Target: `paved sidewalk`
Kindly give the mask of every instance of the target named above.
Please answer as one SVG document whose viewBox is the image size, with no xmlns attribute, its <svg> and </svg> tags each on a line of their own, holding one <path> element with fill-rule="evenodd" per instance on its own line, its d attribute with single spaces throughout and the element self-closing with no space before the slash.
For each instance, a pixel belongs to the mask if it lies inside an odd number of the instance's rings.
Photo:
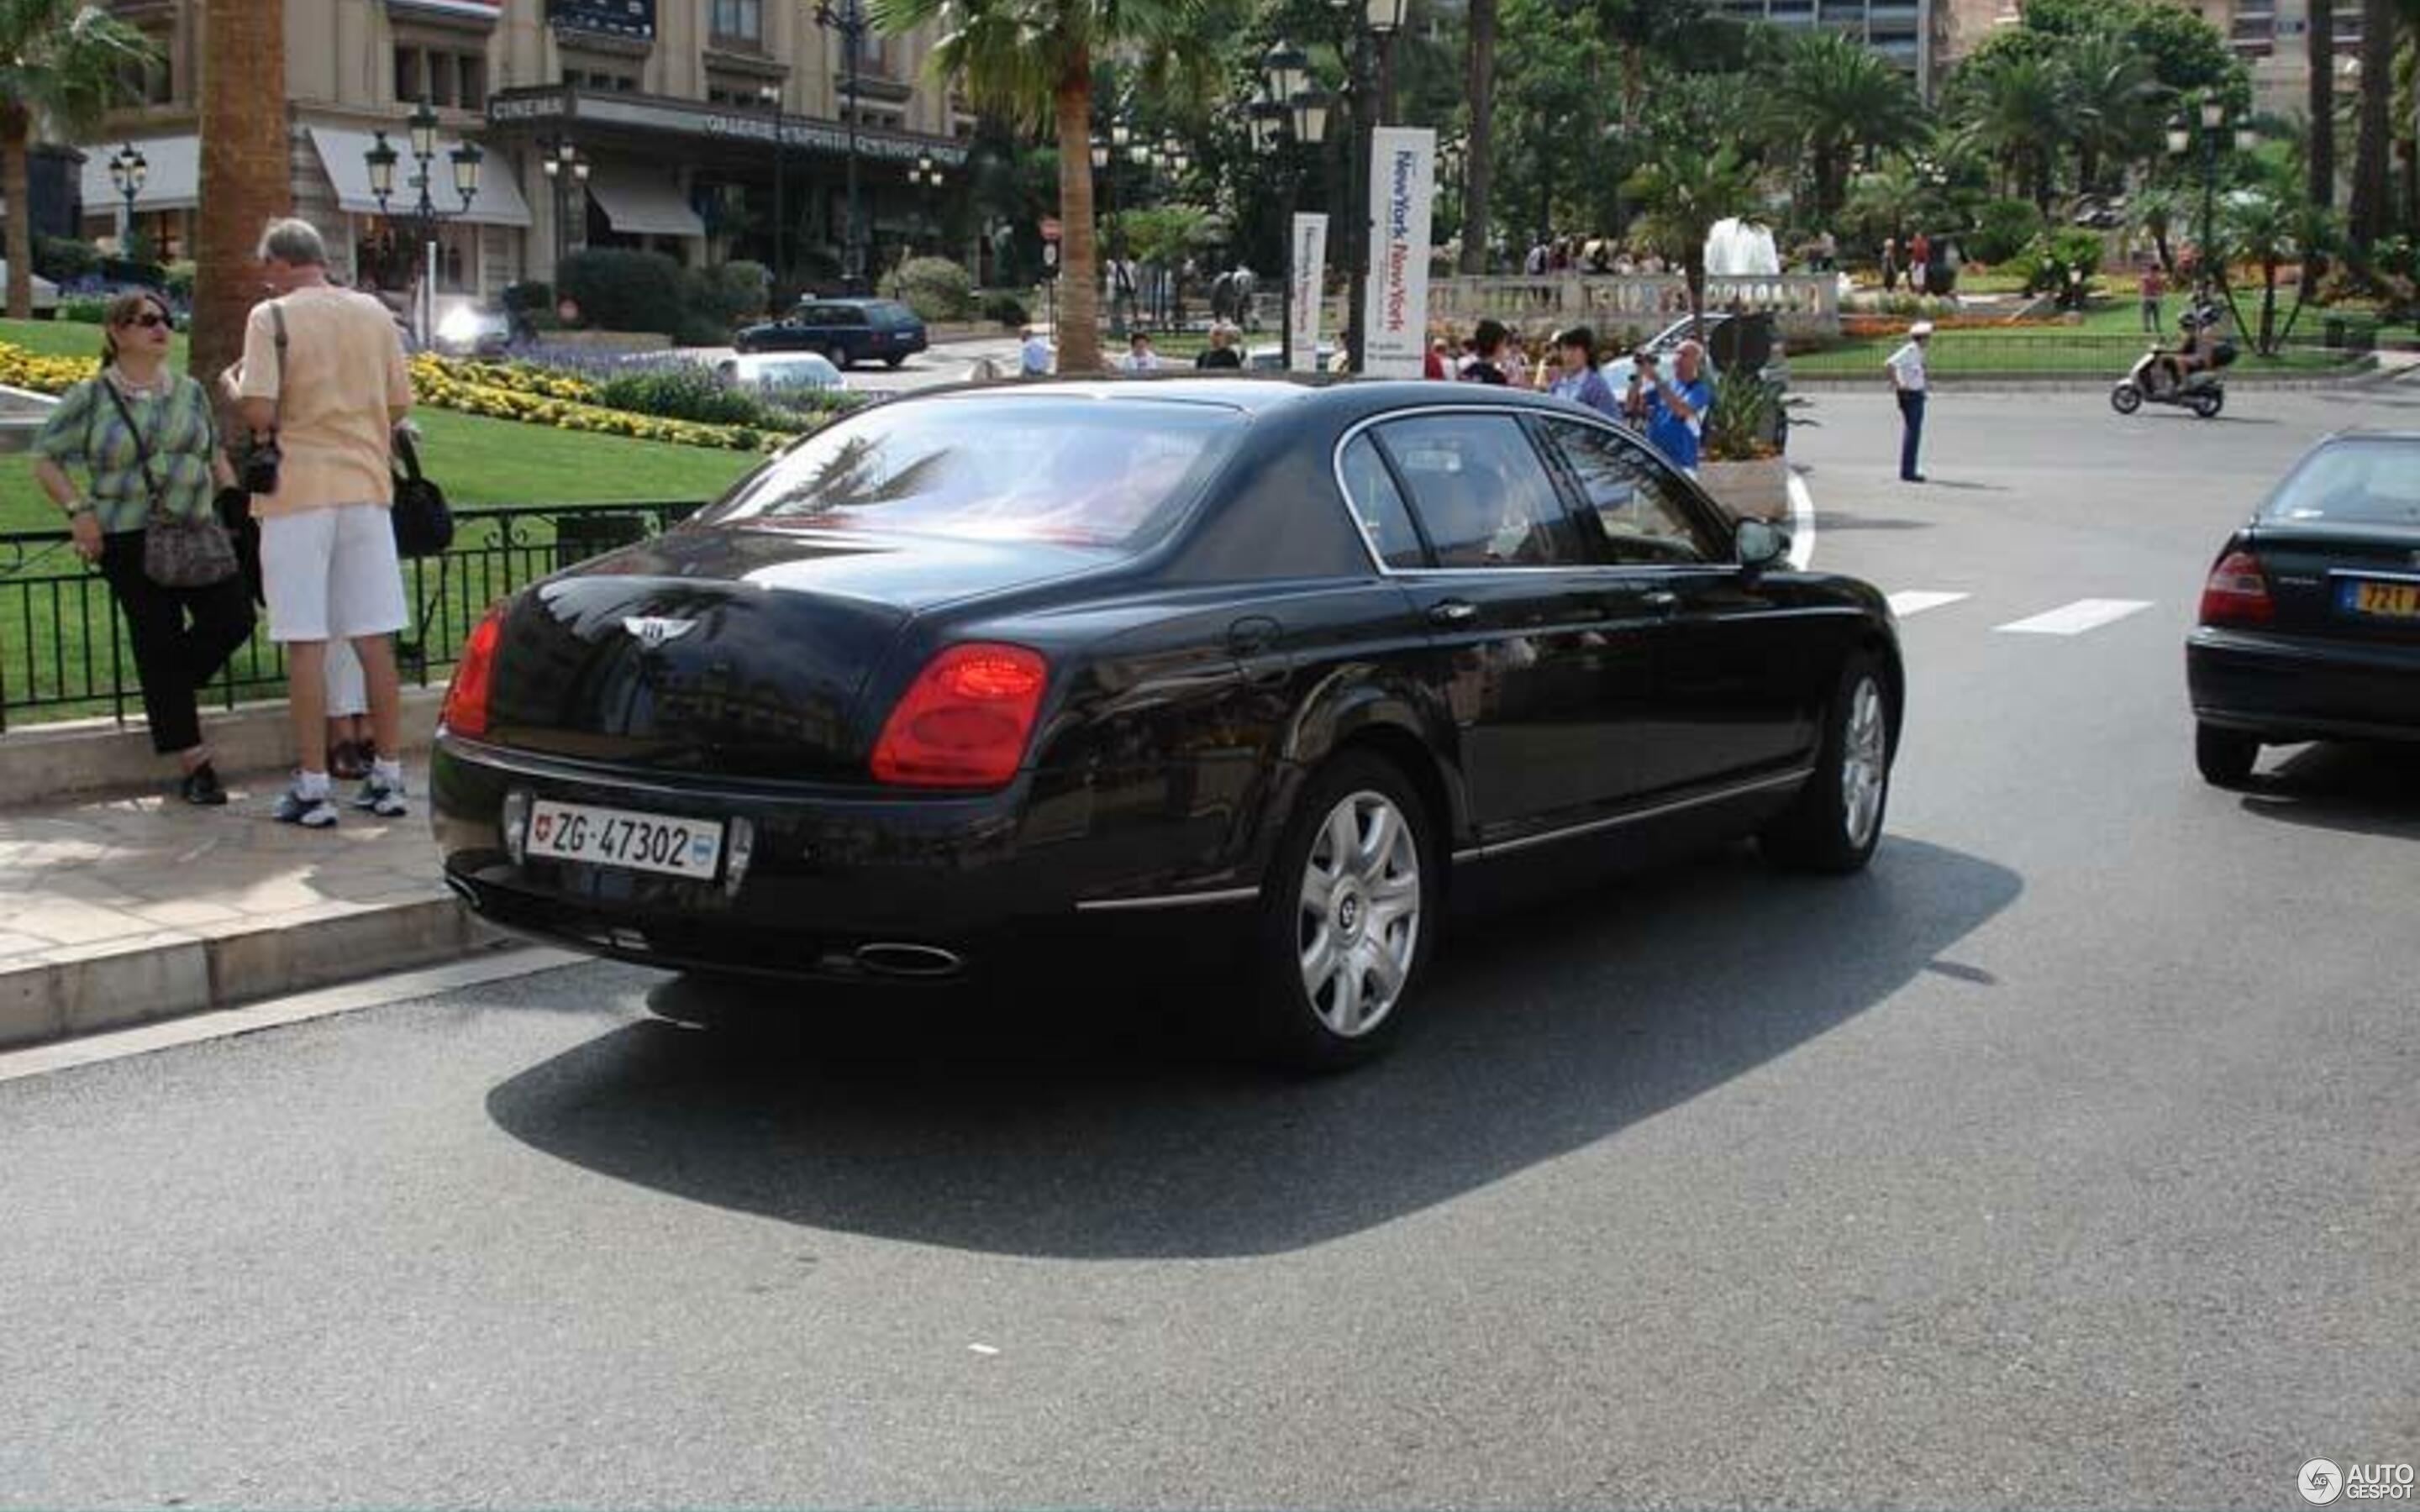
<svg viewBox="0 0 2420 1512">
<path fill-rule="evenodd" d="M 208 1009 L 465 954 L 487 937 L 442 886 L 425 810 L 388 822 L 349 809 L 333 833 L 279 825 L 270 815 L 284 778 L 267 774 L 238 781 L 225 809 L 194 809 L 162 794 L 0 811 L 0 1044 L 37 1041 Z"/>
</svg>

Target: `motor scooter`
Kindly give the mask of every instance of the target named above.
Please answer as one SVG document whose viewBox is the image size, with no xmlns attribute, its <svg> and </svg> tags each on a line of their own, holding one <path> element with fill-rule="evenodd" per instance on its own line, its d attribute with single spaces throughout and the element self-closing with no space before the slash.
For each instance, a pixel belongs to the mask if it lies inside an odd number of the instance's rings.
<svg viewBox="0 0 2420 1512">
<path fill-rule="evenodd" d="M 2225 407 L 2225 388 L 2218 372 L 2234 361 L 2235 351 L 2232 342 L 2220 341 L 2212 351 L 2210 365 L 2188 374 L 2180 385 L 2173 379 L 2165 364 L 2172 353 L 2157 347 L 2143 356 L 2113 388 L 2109 396 L 2113 409 L 2121 415 L 2133 415 L 2147 402 L 2187 408 L 2203 420 L 2215 418 Z"/>
</svg>

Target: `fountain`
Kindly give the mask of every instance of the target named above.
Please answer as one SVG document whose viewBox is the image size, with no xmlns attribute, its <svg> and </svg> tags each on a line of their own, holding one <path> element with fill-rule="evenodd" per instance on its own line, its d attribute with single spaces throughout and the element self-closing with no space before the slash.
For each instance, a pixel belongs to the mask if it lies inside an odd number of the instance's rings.
<svg viewBox="0 0 2420 1512">
<path fill-rule="evenodd" d="M 1709 232 L 1705 247 L 1706 272 L 1713 276 L 1773 276 L 1780 273 L 1780 264 L 1774 238 L 1768 227 L 1732 218 L 1716 223 Z"/>
</svg>

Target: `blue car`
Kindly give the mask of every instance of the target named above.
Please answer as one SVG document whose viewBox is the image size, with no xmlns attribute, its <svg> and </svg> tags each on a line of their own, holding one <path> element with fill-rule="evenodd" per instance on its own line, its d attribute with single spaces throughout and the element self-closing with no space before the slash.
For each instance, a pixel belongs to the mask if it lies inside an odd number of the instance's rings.
<svg viewBox="0 0 2420 1512">
<path fill-rule="evenodd" d="M 879 361 L 893 369 L 928 346 L 926 328 L 911 309 L 899 301 L 877 299 L 805 299 L 783 320 L 746 328 L 737 334 L 734 345 L 737 352 L 817 351 L 844 371 L 859 361 Z"/>
</svg>

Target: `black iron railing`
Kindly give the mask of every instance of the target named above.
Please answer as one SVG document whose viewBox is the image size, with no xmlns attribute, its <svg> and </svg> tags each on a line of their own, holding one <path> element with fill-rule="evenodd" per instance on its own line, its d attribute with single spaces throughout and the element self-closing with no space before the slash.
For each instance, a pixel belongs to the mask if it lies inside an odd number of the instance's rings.
<svg viewBox="0 0 2420 1512">
<path fill-rule="evenodd" d="M 106 716 L 123 722 L 140 707 L 140 691 L 121 617 L 101 576 L 73 556 L 65 531 L 0 532 L 0 731 L 32 721 Z M 576 562 L 658 533 L 701 507 L 703 500 L 457 509 L 455 541 L 445 556 L 404 563 L 414 623 L 397 640 L 406 681 L 427 687 L 444 679 L 471 626 L 495 600 Z M 280 695 L 285 687 L 284 656 L 268 638 L 265 620 L 211 687 L 209 702 L 224 706 Z"/>
</svg>

